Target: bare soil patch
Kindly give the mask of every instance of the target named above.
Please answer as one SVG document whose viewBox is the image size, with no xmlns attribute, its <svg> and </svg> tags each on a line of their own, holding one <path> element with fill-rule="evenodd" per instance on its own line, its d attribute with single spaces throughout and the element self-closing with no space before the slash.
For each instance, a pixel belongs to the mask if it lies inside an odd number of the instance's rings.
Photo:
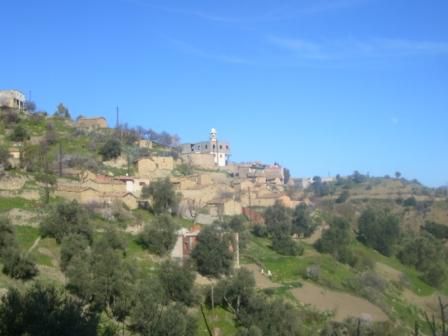
<svg viewBox="0 0 448 336">
<path fill-rule="evenodd" d="M 403 273 L 391 267 L 390 266 L 380 262 L 376 262 L 375 267 L 375 271 L 381 276 L 385 279 L 389 281 L 398 282 L 400 281 L 402 274 Z"/>
<path fill-rule="evenodd" d="M 375 321 L 384 321 L 388 320 L 387 315 L 378 307 L 365 299 L 346 293 L 326 289 L 309 282 L 304 282 L 302 287 L 293 289 L 291 291 L 295 298 L 301 302 L 310 305 L 319 310 L 324 311 L 330 311 L 334 312 L 334 321 L 342 321 L 349 317 L 362 318 L 360 319 Z"/>
</svg>

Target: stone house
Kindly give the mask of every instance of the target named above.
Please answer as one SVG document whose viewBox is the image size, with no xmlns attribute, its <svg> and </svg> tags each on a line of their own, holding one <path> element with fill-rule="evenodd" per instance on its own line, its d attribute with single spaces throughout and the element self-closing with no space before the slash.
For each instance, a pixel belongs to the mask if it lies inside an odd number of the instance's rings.
<svg viewBox="0 0 448 336">
<path fill-rule="evenodd" d="M 146 186 L 150 184 L 150 179 L 146 178 L 141 178 L 125 176 L 119 176 L 114 178 L 114 180 L 119 181 L 125 184 L 126 188 L 126 192 L 131 193 L 139 197 L 144 186 Z"/>
<path fill-rule="evenodd" d="M 88 179 L 81 184 L 85 187 L 89 187 L 104 193 L 117 192 L 121 193 L 126 192 L 126 182 L 112 178 L 108 176 L 99 175 L 94 177 L 96 179 Z"/>
<path fill-rule="evenodd" d="M 90 187 L 83 186 L 79 185 L 80 186 L 68 185 L 58 185 L 55 191 L 55 196 L 63 198 L 69 200 L 75 200 L 82 204 L 95 203 L 93 202 L 99 203 L 101 202 L 100 197 L 100 192 Z"/>
<path fill-rule="evenodd" d="M 25 106 L 25 99 L 26 101 L 25 95 L 21 92 L 17 90 L 0 90 L 0 107 L 6 107 L 15 109 L 24 110 Z"/>
<path fill-rule="evenodd" d="M 192 189 L 196 189 L 208 186 L 213 184 L 213 181 L 210 175 L 206 174 L 196 174 L 198 175 L 193 175 L 181 177 L 171 177 L 170 180 L 176 190 L 181 192 L 183 190 Z"/>
<path fill-rule="evenodd" d="M 153 147 L 153 142 L 150 140 L 145 139 L 141 139 L 137 141 L 136 140 L 135 145 L 136 145 L 140 148 L 145 149 L 152 149 Z"/>
<path fill-rule="evenodd" d="M 79 185 L 78 186 L 70 185 L 58 185 L 55 191 L 55 195 L 63 198 L 69 200 L 75 200 L 82 204 L 97 203 L 106 205 L 110 205 L 117 200 L 122 202 L 130 209 L 136 209 L 138 206 L 138 200 L 136 196 L 131 193 L 125 192 L 102 192 L 95 189 L 91 187 Z"/>
<path fill-rule="evenodd" d="M 206 207 L 209 211 L 209 214 L 213 216 L 227 216 L 242 215 L 242 208 L 241 203 L 236 201 L 232 199 L 215 199 L 208 202 Z"/>
<path fill-rule="evenodd" d="M 104 117 L 89 117 L 91 118 L 85 117 L 79 117 L 76 123 L 76 127 L 89 130 L 101 129 L 108 128 L 107 121 Z"/>
<path fill-rule="evenodd" d="M 284 183 L 284 168 L 277 164 L 271 165 L 266 165 L 258 163 L 254 163 L 250 164 L 244 164 L 239 166 L 237 174 L 241 179 L 248 179 L 255 183 L 260 184 L 273 184 L 280 185 Z"/>
</svg>

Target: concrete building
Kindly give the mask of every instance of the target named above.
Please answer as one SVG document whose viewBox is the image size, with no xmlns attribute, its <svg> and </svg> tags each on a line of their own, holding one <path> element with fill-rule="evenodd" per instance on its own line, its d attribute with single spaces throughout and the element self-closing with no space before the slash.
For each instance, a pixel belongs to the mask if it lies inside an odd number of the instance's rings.
<svg viewBox="0 0 448 336">
<path fill-rule="evenodd" d="M 210 132 L 210 137 L 209 141 L 204 141 L 196 143 L 182 144 L 182 155 L 193 156 L 196 154 L 199 154 L 207 156 L 209 155 L 213 157 L 214 165 L 219 167 L 223 167 L 227 165 L 231 152 L 229 143 L 222 141 L 218 141 L 216 129 L 212 128 Z"/>
<path fill-rule="evenodd" d="M 174 247 L 171 253 L 171 258 L 176 259 L 174 260 L 182 261 L 189 257 L 193 249 L 197 243 L 197 237 L 200 232 L 200 227 L 194 226 L 190 231 L 184 228 L 177 231 L 177 239 Z"/>
<path fill-rule="evenodd" d="M 26 101 L 25 95 L 21 92 L 17 90 L 0 90 L 0 107 L 6 107 L 23 110 L 24 109 L 25 99 Z"/>
<path fill-rule="evenodd" d="M 209 211 L 210 215 L 219 217 L 220 216 L 227 216 L 242 215 L 242 207 L 241 203 L 236 201 L 232 199 L 215 199 L 208 202 L 206 207 Z"/>
<path fill-rule="evenodd" d="M 106 128 L 108 127 L 107 122 L 107 120 L 103 117 L 91 117 L 89 118 L 85 117 L 81 117 L 77 119 L 76 125 L 79 129 L 80 128 L 91 130 Z"/>
</svg>

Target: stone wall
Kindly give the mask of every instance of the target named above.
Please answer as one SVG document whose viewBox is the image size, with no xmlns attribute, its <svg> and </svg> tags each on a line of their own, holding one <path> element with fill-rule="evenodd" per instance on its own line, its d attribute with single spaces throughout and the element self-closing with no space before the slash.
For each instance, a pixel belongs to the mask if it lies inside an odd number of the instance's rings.
<svg viewBox="0 0 448 336">
<path fill-rule="evenodd" d="M 198 168 L 209 169 L 216 169 L 216 165 L 214 160 L 215 160 L 213 155 L 209 153 L 192 153 L 190 154 L 183 154 L 182 157 L 183 159 L 186 163 Z"/>
<path fill-rule="evenodd" d="M 155 156 L 148 158 L 143 158 L 137 161 L 136 165 L 139 177 L 145 178 L 149 178 L 160 177 L 168 176 L 174 168 L 174 161 L 172 157 L 159 157 Z"/>
<path fill-rule="evenodd" d="M 106 128 L 108 127 L 106 119 L 104 117 L 84 118 L 80 117 L 77 121 L 76 126 L 80 128 L 91 129 Z"/>
</svg>

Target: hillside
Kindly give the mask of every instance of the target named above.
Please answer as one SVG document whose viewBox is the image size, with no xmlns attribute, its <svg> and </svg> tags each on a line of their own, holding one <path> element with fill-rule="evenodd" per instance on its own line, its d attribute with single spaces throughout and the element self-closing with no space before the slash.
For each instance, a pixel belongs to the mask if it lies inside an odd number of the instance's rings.
<svg viewBox="0 0 448 336">
<path fill-rule="evenodd" d="M 306 184 L 303 179 L 288 178 L 280 165 L 228 163 L 225 167 L 212 166 L 198 155 L 182 153 L 176 136 L 142 128 L 86 126 L 63 115 L 47 116 L 41 113 L 1 109 L 0 114 L 0 214 L 5 243 L 0 237 L 0 294 L 5 298 L 9 287 L 17 287 L 23 294 L 37 283 L 55 286 L 94 313 L 96 320 L 95 335 L 148 334 L 148 330 L 169 330 L 182 325 L 173 335 L 337 335 L 344 332 L 354 336 L 358 327 L 370 335 L 410 335 L 418 323 L 422 335 L 431 335 L 424 315 L 439 317 L 438 297 L 446 303 L 448 292 L 446 249 L 448 218 L 448 196 L 446 188 L 433 189 L 400 177 L 370 177 L 358 173 L 325 181 L 317 177 Z M 163 322 L 143 323 L 144 319 L 151 320 L 152 309 L 159 312 Z M 168 261 L 179 257 L 185 266 L 173 266 Z M 36 265 L 37 274 L 29 276 L 30 264 Z M 17 252 L 11 262 L 8 247 Z M 155 295 L 166 290 L 166 298 Z M 397 232 L 387 230 L 396 224 Z M 156 301 L 156 309 L 147 303 Z M 240 262 L 242 270 L 233 269 Z M 200 255 L 199 246 L 207 251 Z"/>
</svg>

